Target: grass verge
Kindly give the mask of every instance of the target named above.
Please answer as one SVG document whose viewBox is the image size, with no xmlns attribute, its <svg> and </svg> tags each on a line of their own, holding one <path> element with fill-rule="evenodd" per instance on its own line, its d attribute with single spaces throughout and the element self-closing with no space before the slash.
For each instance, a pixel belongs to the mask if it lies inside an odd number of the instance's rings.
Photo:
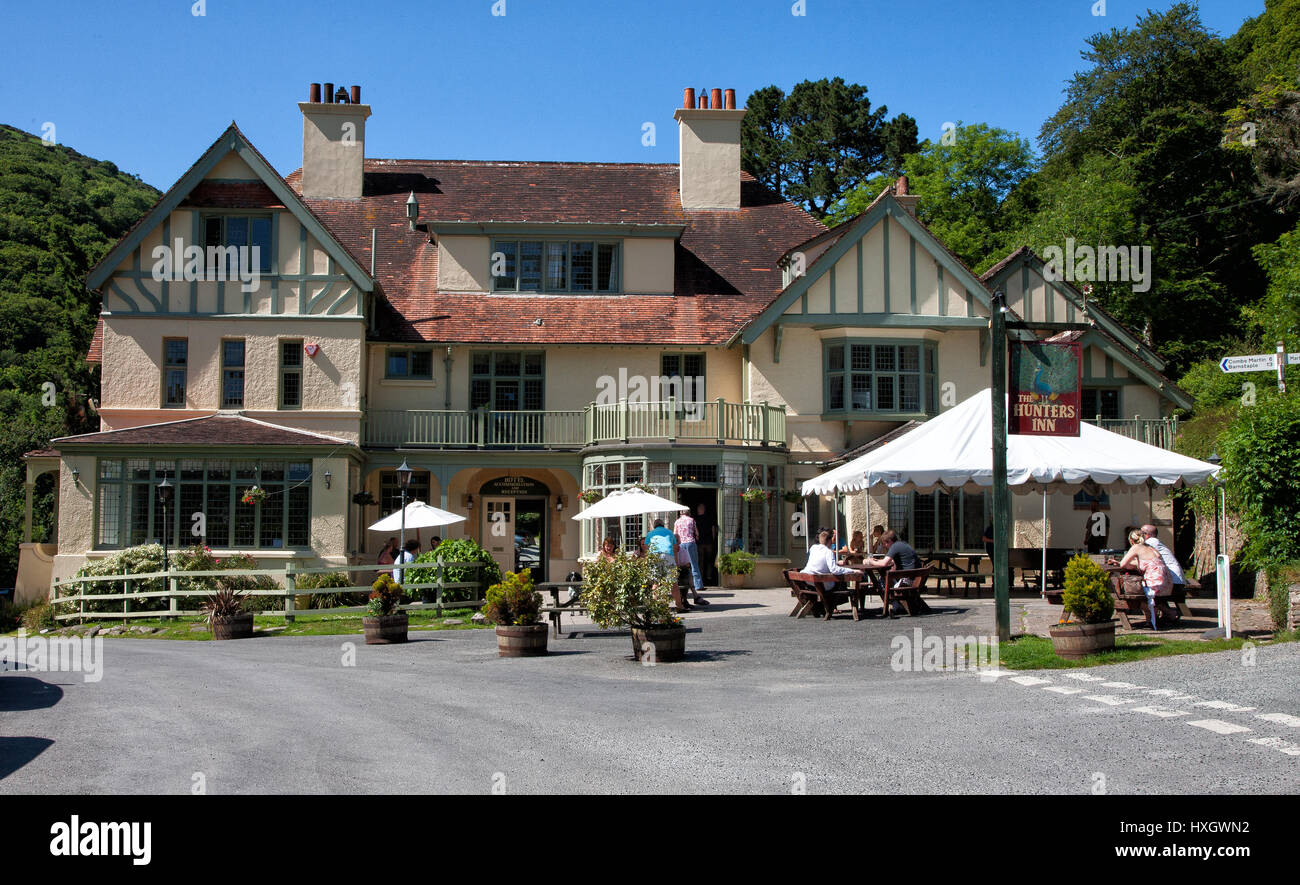
<svg viewBox="0 0 1300 885">
<path fill-rule="evenodd" d="M 998 646 L 999 664 L 1001 668 L 1018 670 L 1039 669 L 1061 669 L 1094 667 L 1175 655 L 1198 654 L 1240 649 L 1247 640 L 1255 646 L 1273 645 L 1280 642 L 1297 641 L 1297 633 L 1280 632 L 1269 641 L 1251 640 L 1241 638 L 1210 640 L 1167 640 L 1145 635 L 1141 636 L 1127 635 L 1116 636 L 1116 649 L 1076 660 L 1069 660 L 1058 657 L 1055 653 L 1050 639 L 1031 635 L 1020 636 Z"/>
<path fill-rule="evenodd" d="M 254 616 L 254 635 L 283 636 L 358 635 L 363 632 L 361 613 L 345 613 L 336 615 L 322 614 L 296 615 L 295 623 L 286 623 L 281 616 Z M 130 619 L 126 632 L 118 634 L 124 638 L 188 640 L 211 640 L 211 633 L 203 619 L 194 617 L 175 619 Z M 471 623 L 470 619 L 476 609 L 447 609 L 440 613 L 432 612 L 408 611 L 411 632 L 438 630 L 466 630 L 483 629 L 492 625 Z M 77 635 L 97 624 L 101 633 L 122 625 L 122 620 L 107 619 L 57 631 L 57 635 Z M 458 625 L 445 623 L 447 619 L 464 621 Z M 141 632 L 132 628 L 149 628 L 149 632 Z"/>
</svg>

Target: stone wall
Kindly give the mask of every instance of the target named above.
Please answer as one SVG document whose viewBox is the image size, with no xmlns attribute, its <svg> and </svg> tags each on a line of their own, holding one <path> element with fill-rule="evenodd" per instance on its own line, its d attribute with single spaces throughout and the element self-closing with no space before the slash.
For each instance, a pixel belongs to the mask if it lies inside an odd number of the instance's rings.
<svg viewBox="0 0 1300 885">
<path fill-rule="evenodd" d="M 1289 604 L 1287 622 L 1287 626 L 1289 630 L 1294 631 L 1300 628 L 1300 583 L 1296 583 L 1289 586 L 1288 590 L 1289 596 Z"/>
</svg>

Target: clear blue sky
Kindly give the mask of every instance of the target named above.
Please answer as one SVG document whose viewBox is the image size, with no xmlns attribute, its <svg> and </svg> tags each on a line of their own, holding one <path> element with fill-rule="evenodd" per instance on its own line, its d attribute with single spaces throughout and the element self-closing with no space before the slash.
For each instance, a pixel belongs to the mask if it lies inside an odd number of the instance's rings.
<svg viewBox="0 0 1300 885">
<path fill-rule="evenodd" d="M 1147 8 L 1166 9 L 1173 0 L 1107 0 L 1105 18 L 1092 15 L 1093 0 L 805 0 L 806 16 L 793 16 L 791 0 L 505 0 L 505 17 L 492 16 L 493 0 L 337 3 L 332 0 L 206 0 L 205 17 L 192 16 L 193 0 L 4 0 L 0 12 L 6 52 L 0 58 L 0 121 L 39 134 L 45 121 L 55 123 L 57 141 L 167 189 L 233 118 L 283 175 L 301 164 L 301 121 L 296 106 L 313 80 L 360 86 L 373 111 L 367 130 L 367 155 L 381 157 L 677 162 L 677 137 L 672 115 L 685 86 L 736 88 L 739 102 L 760 86 L 836 76 L 867 85 L 872 102 L 916 117 L 923 137 L 937 138 L 945 121 L 984 122 L 1035 138 L 1042 122 L 1060 105 L 1063 84 L 1079 67 L 1084 38 L 1099 31 L 1128 26 Z M 1225 36 L 1263 9 L 1263 0 L 1202 0 L 1205 24 Z M 642 123 L 656 123 L 657 146 L 641 146 Z"/>
</svg>

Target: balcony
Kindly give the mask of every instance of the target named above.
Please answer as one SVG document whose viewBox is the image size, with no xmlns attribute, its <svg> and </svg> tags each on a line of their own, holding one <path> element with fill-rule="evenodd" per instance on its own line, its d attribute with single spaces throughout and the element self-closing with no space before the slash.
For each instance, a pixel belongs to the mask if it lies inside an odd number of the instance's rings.
<svg viewBox="0 0 1300 885">
<path fill-rule="evenodd" d="M 581 410 L 555 411 L 500 411 L 483 409 L 467 411 L 373 410 L 366 413 L 364 444 L 372 447 L 460 449 L 488 448 L 576 450 L 595 445 L 660 442 L 693 444 L 780 447 L 786 446 L 785 408 L 756 404 L 715 401 L 698 403 L 649 402 L 639 403 L 592 404 Z"/>
<path fill-rule="evenodd" d="M 1086 422 L 1100 427 L 1111 432 L 1142 442 L 1168 450 L 1173 450 L 1178 428 L 1178 421 L 1177 417 L 1161 418 L 1146 418 L 1136 417 L 1129 419 L 1085 419 Z"/>
</svg>

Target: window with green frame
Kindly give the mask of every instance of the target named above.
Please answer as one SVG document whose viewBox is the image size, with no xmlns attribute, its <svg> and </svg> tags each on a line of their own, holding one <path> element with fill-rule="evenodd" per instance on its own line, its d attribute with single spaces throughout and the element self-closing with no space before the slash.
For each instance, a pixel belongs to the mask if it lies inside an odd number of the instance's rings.
<svg viewBox="0 0 1300 885">
<path fill-rule="evenodd" d="M 991 519 L 991 499 L 989 493 L 957 491 L 947 492 L 890 494 L 888 504 L 888 522 L 890 528 L 918 551 L 984 551 L 983 530 Z"/>
<path fill-rule="evenodd" d="M 188 353 L 188 338 L 165 338 L 164 343 L 163 408 L 184 408 L 186 404 Z"/>
<path fill-rule="evenodd" d="M 492 292 L 603 293 L 616 293 L 620 291 L 620 262 L 621 244 L 617 242 L 550 240 L 502 240 L 493 241 L 491 259 Z"/>
<path fill-rule="evenodd" d="M 113 548 L 162 541 L 164 534 L 170 547 L 199 543 L 218 548 L 278 549 L 304 547 L 310 545 L 310 483 L 311 461 L 167 460 L 137 459 L 98 459 L 96 522 L 97 526 L 97 548 Z M 157 486 L 165 477 L 175 488 L 174 504 L 166 509 L 166 519 L 157 498 Z M 256 484 L 268 494 L 260 504 L 244 504 L 241 500 L 246 490 Z"/>
<path fill-rule="evenodd" d="M 433 354 L 431 348 L 408 349 L 400 348 L 389 348 L 386 353 L 385 370 L 385 378 L 392 379 L 430 380 L 433 376 Z"/>
<path fill-rule="evenodd" d="M 937 411 L 937 348 L 933 343 L 922 341 L 881 341 L 865 339 L 843 339 L 823 342 L 824 392 L 824 410 L 828 413 L 857 414 L 898 414 L 917 415 L 932 414 Z"/>
<path fill-rule="evenodd" d="M 219 270 L 213 263 L 218 253 L 208 251 L 206 247 L 226 247 L 249 248 L 248 257 L 250 270 L 254 268 L 260 273 L 270 273 L 272 269 L 272 217 L 268 215 L 210 215 L 204 217 L 204 244 L 208 262 L 207 269 L 210 274 Z M 228 262 L 225 271 L 227 279 L 233 279 L 239 268 Z M 252 247 L 258 248 L 255 264 Z"/>
<path fill-rule="evenodd" d="M 1120 387 L 1083 387 L 1081 393 L 1081 402 L 1080 407 L 1081 415 L 1084 420 L 1093 420 L 1099 417 L 1104 420 L 1120 418 Z"/>
<path fill-rule="evenodd" d="M 279 378 L 279 408 L 283 410 L 302 409 L 303 343 L 301 339 L 280 341 Z"/>
<path fill-rule="evenodd" d="M 538 352 L 502 351 L 498 352 L 479 351 L 471 354 L 470 409 L 483 407 L 498 411 L 544 410 L 544 353 Z"/>
</svg>

